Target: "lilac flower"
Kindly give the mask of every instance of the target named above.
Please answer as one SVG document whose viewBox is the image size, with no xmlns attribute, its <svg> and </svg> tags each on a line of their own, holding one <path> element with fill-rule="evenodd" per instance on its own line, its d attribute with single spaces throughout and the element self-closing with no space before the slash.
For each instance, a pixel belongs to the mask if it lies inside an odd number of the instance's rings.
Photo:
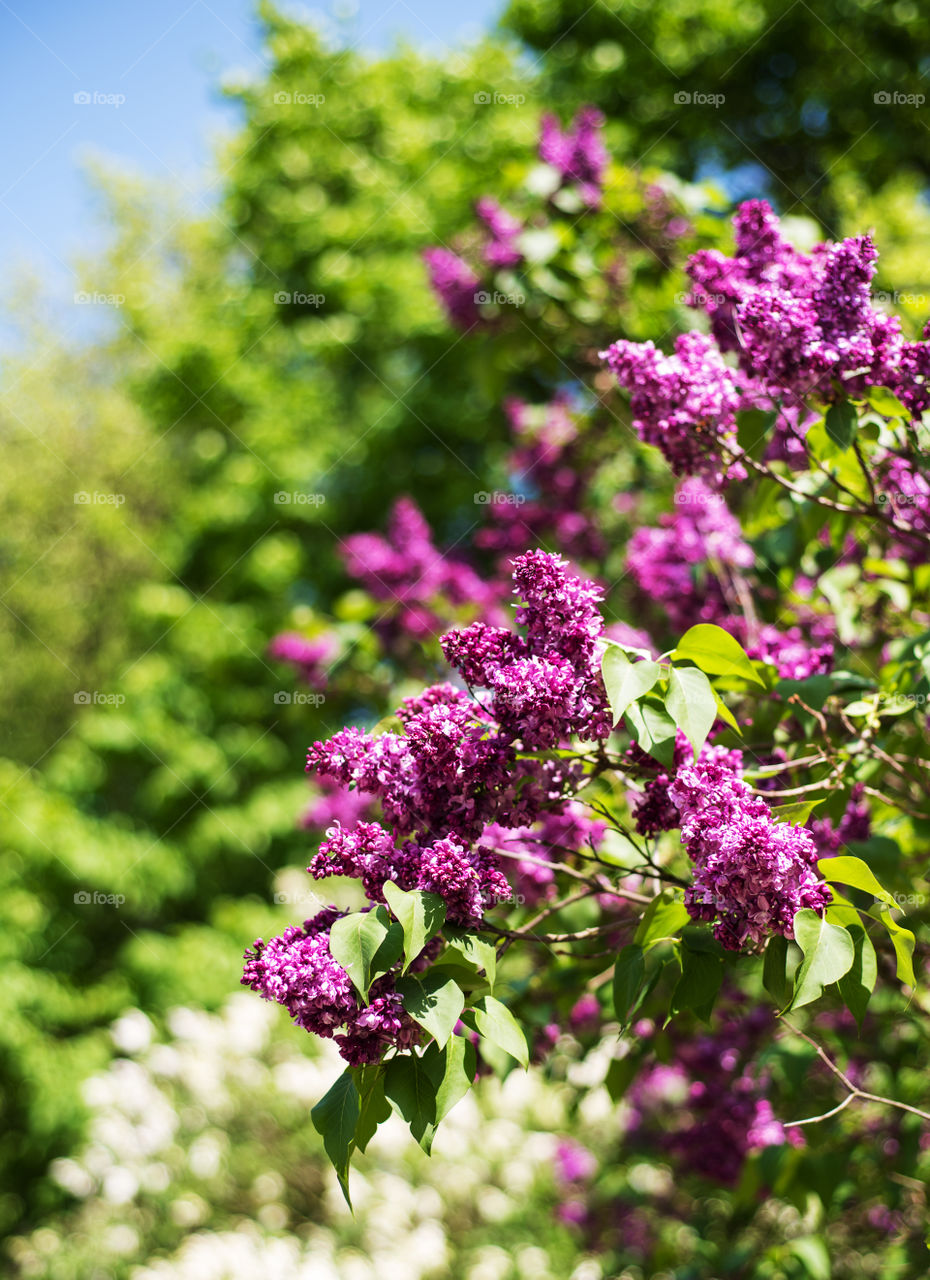
<svg viewBox="0 0 930 1280">
<path fill-rule="evenodd" d="M 453 608 L 466 607 L 495 613 L 496 592 L 464 562 L 446 555 L 434 546 L 428 524 L 412 501 L 403 497 L 393 507 L 386 537 L 373 533 L 355 534 L 346 539 L 344 545 L 347 571 L 376 598 L 392 605 L 392 622 L 402 632 L 419 640 L 430 639 L 448 620 L 439 612 L 441 600 Z"/>
<path fill-rule="evenodd" d="M 335 1039 L 345 1060 L 353 1065 L 380 1060 L 388 1046 L 403 1050 L 418 1044 L 422 1033 L 406 1012 L 388 974 L 373 983 L 368 1006 L 362 1005 L 345 970 L 333 960 L 329 947 L 329 932 L 334 922 L 346 913 L 329 906 L 299 927 L 292 926 L 266 943 L 260 938 L 246 954 L 242 982 L 266 998 L 284 1006 L 298 1026 L 321 1037 Z"/>
<path fill-rule="evenodd" d="M 634 427 L 644 441 L 661 449 L 675 475 L 699 474 L 717 487 L 723 483 L 724 471 L 716 445 L 735 436 L 736 412 L 748 402 L 713 342 L 703 334 L 693 332 L 677 337 L 673 354 L 665 355 L 650 342 L 617 341 L 601 354 L 621 386 L 630 392 Z M 742 478 L 741 468 L 731 467 L 729 475 Z"/>
<path fill-rule="evenodd" d="M 794 913 L 805 907 L 821 913 L 831 900 L 831 890 L 813 871 L 818 855 L 816 844 L 807 830 L 774 820 L 769 806 L 720 760 L 700 760 L 679 770 L 668 791 L 681 816 L 681 836 L 693 864 L 693 884 L 685 891 L 685 903 L 693 919 L 714 922 L 714 936 L 728 949 L 758 948 L 773 932 L 792 937 Z"/>
<path fill-rule="evenodd" d="M 516 247 L 516 242 L 523 229 L 520 221 L 508 213 L 492 197 L 483 197 L 477 201 L 476 210 L 478 215 L 491 235 L 484 248 L 484 257 L 487 264 L 494 268 L 503 268 L 517 266 L 523 259 L 522 252 Z"/>
<path fill-rule="evenodd" d="M 713 492 L 701 479 L 694 477 L 683 482 L 675 494 L 675 513 L 661 516 L 658 527 L 641 526 L 635 530 L 627 546 L 627 566 L 634 580 L 647 599 L 663 605 L 675 630 L 682 630 L 699 621 L 720 623 L 726 619 L 728 612 L 718 581 L 705 573 L 699 577 L 698 568 L 745 569 L 754 564 L 754 552 L 741 536 L 738 522 L 728 509 L 722 496 Z"/>
<path fill-rule="evenodd" d="M 450 321 L 456 327 L 467 331 L 480 319 L 475 296 L 481 287 L 481 281 L 465 261 L 452 251 L 441 247 L 432 247 L 424 250 L 422 255 L 429 273 L 431 286 L 442 304 Z"/>
<path fill-rule="evenodd" d="M 334 637 L 324 635 L 311 640 L 296 632 L 285 632 L 274 637 L 268 647 L 269 656 L 292 666 L 299 677 L 306 683 L 317 689 L 325 687 L 326 672 L 323 665 L 332 661 L 337 647 Z"/>
<path fill-rule="evenodd" d="M 556 117 L 549 113 L 542 117 L 539 145 L 540 158 L 558 170 L 565 184 L 577 185 L 583 200 L 590 207 L 596 207 L 600 202 L 604 175 L 609 161 L 609 156 L 601 138 L 601 131 L 604 121 L 603 113 L 591 106 L 586 106 L 578 112 L 571 126 L 563 132 Z"/>
</svg>

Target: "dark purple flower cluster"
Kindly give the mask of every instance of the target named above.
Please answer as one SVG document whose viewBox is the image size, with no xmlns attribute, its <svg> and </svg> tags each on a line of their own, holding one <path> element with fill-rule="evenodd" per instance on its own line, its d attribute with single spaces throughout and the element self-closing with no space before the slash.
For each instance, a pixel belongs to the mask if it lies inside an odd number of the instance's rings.
<svg viewBox="0 0 930 1280">
<path fill-rule="evenodd" d="M 690 302 L 707 313 L 720 350 L 736 352 L 741 371 L 752 381 L 748 387 L 780 401 L 799 403 L 809 394 L 830 402 L 837 381 L 854 394 L 869 386 L 886 386 L 895 391 L 916 415 L 930 404 L 930 349 L 926 343 L 907 342 L 902 335 L 899 321 L 872 306 L 871 291 L 877 252 L 868 234 L 816 246 L 810 255 L 799 252 L 782 237 L 777 217 L 765 202 L 756 200 L 741 205 L 734 218 L 736 253 L 730 258 L 712 249 L 695 254 L 688 267 L 694 286 Z"/>
<path fill-rule="evenodd" d="M 488 710 L 509 738 L 518 739 L 529 749 L 549 748 L 576 735 L 592 741 L 609 735 L 611 720 L 599 668 L 603 622 L 598 609 L 603 593 L 597 585 L 569 575 L 567 561 L 540 551 L 529 552 L 514 561 L 515 592 L 521 599 L 515 621 L 525 629 L 525 638 L 480 622 L 442 638 L 447 658 L 472 688 L 489 693 Z"/>
<path fill-rule="evenodd" d="M 441 302 L 451 323 L 458 328 L 467 330 L 480 320 L 476 295 L 481 288 L 481 280 L 464 260 L 451 250 L 440 247 L 432 247 L 424 250 L 422 256 L 428 271 L 432 288 Z"/>
<path fill-rule="evenodd" d="M 437 894 L 446 901 L 448 922 L 462 926 L 476 926 L 487 910 L 512 896 L 510 885 L 499 869 L 497 859 L 491 850 L 480 844 L 474 849 L 457 835 L 427 843 L 408 840 L 396 846 L 391 834 L 378 824 L 361 821 L 349 830 L 337 824 L 328 831 L 308 869 L 315 879 L 323 879 L 336 875 L 360 879 L 370 900 L 384 902 L 383 886 L 389 879 L 406 891 L 417 889 Z"/>
<path fill-rule="evenodd" d="M 597 107 L 585 106 L 577 113 L 570 127 L 563 131 L 556 116 L 549 114 L 543 116 L 539 146 L 539 155 L 544 162 L 553 166 L 562 175 L 563 185 L 577 185 L 581 197 L 588 206 L 595 207 L 600 203 L 604 176 L 610 158 L 600 135 L 605 119 Z"/>
<path fill-rule="evenodd" d="M 269 656 L 290 665 L 302 681 L 317 689 L 324 688 L 326 679 L 325 664 L 331 662 L 337 650 L 337 645 L 333 637 L 325 635 L 310 639 L 296 632 L 285 632 L 274 637 L 268 647 Z"/>
<path fill-rule="evenodd" d="M 530 544 L 552 542 L 564 553 L 576 557 L 595 557 L 603 551 L 603 542 L 584 510 L 589 475 L 578 451 L 578 428 L 567 397 L 559 395 L 546 405 L 532 406 L 515 399 L 504 404 L 517 443 L 508 460 L 513 492 L 494 496 L 485 509 L 490 523 L 476 535 L 476 545 L 511 557 Z"/>
<path fill-rule="evenodd" d="M 517 246 L 517 241 L 523 229 L 520 221 L 501 207 L 498 202 L 491 197 L 486 196 L 478 200 L 475 211 L 489 233 L 489 237 L 483 251 L 485 262 L 492 268 L 516 267 L 523 259 L 523 254 Z"/>
<path fill-rule="evenodd" d="M 732 466 L 727 473 L 720 456 L 718 444 L 735 436 L 737 410 L 746 406 L 745 395 L 711 339 L 695 331 L 677 337 L 673 354 L 665 355 L 651 342 L 617 341 L 601 354 L 620 385 L 630 392 L 634 427 L 644 441 L 661 449 L 675 476 L 698 474 L 719 488 L 727 475 L 743 479 L 744 470 Z"/>
<path fill-rule="evenodd" d="M 679 769 L 667 792 L 680 813 L 681 836 L 693 865 L 693 883 L 685 890 L 685 904 L 695 920 L 714 922 L 714 936 L 729 950 L 759 947 L 772 933 L 792 937 L 794 913 L 805 907 L 822 913 L 832 896 L 829 887 L 814 873 L 819 850 L 808 830 L 776 821 L 764 799 L 753 795 L 748 785 L 723 761 L 710 758 Z"/>
<path fill-rule="evenodd" d="M 676 734 L 672 771 L 665 771 L 634 743 L 627 754 L 637 774 L 645 774 L 648 778 L 643 790 L 633 801 L 633 814 L 637 832 L 651 838 L 663 832 L 677 829 L 681 824 L 681 814 L 668 792 L 672 782 L 682 768 L 694 758 L 693 749 L 680 729 Z M 743 767 L 743 756 L 741 751 L 713 745 L 709 742 L 704 744 L 698 757 L 700 763 L 712 762 L 740 778 Z"/>
<path fill-rule="evenodd" d="M 391 621 L 402 633 L 419 640 L 430 638 L 450 620 L 437 612 L 437 602 L 442 601 L 454 608 L 465 607 L 495 617 L 496 592 L 462 561 L 446 555 L 433 544 L 428 524 L 412 501 L 402 497 L 393 508 L 386 537 L 373 533 L 354 534 L 344 541 L 346 569 L 377 599 L 391 604 Z"/>
<path fill-rule="evenodd" d="M 712 490 L 698 477 L 684 480 L 675 494 L 675 512 L 660 517 L 659 526 L 640 526 L 634 532 L 627 546 L 627 566 L 633 579 L 648 600 L 662 605 L 674 629 L 683 630 L 699 621 L 720 623 L 730 614 L 717 576 L 731 569 L 744 570 L 754 565 L 754 552 L 741 536 L 739 523 L 729 510 L 723 497 Z"/>
<path fill-rule="evenodd" d="M 334 1038 L 344 1059 L 352 1065 L 379 1061 L 388 1045 L 407 1050 L 420 1042 L 422 1031 L 405 1011 L 390 974 L 380 978 L 372 985 L 367 1006 L 360 1001 L 345 970 L 333 960 L 329 947 L 329 932 L 334 922 L 346 913 L 329 906 L 299 927 L 292 926 L 266 943 L 260 938 L 246 954 L 242 982 L 266 998 L 284 1006 L 297 1025 L 323 1038 Z"/>
<path fill-rule="evenodd" d="M 751 1059 L 772 1029 L 772 1014 L 762 1007 L 745 1016 L 738 1008 L 729 1011 L 712 1033 L 694 1037 L 670 1030 L 674 1046 L 674 1065 L 657 1061 L 638 1076 L 628 1095 L 633 1108 L 631 1129 L 633 1135 L 655 1133 L 658 1140 L 685 1168 L 722 1185 L 736 1183 L 749 1152 L 773 1145 L 801 1144 L 800 1130 L 787 1129 L 778 1121 L 765 1094 L 769 1082 L 766 1074 L 752 1068 Z M 652 1023 L 642 1021 L 634 1028 L 642 1039 L 650 1040 L 655 1031 Z"/>
<path fill-rule="evenodd" d="M 888 505 L 898 523 L 921 534 L 930 534 L 930 483 L 924 471 L 920 470 L 908 459 L 898 454 L 890 453 L 879 465 L 879 479 L 882 492 L 879 499 Z M 905 537 L 895 541 L 892 554 L 915 563 L 924 563 L 926 559 L 926 548 L 921 543 Z"/>
</svg>

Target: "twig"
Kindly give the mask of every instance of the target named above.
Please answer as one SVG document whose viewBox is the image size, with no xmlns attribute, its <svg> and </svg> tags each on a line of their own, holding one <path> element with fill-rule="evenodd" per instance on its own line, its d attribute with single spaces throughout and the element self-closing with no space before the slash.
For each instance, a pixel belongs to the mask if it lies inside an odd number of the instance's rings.
<svg viewBox="0 0 930 1280">
<path fill-rule="evenodd" d="M 804 1040 L 814 1049 L 820 1059 L 841 1082 L 848 1091 L 848 1096 L 836 1107 L 822 1115 L 786 1123 L 787 1129 L 796 1125 L 815 1123 L 839 1113 L 854 1100 L 870 1101 L 910 1113 L 930 1122 L 930 1113 L 900 1101 L 859 1089 L 829 1056 L 823 1048 L 806 1033 L 782 1017 L 782 1022 L 790 1031 Z"/>
</svg>

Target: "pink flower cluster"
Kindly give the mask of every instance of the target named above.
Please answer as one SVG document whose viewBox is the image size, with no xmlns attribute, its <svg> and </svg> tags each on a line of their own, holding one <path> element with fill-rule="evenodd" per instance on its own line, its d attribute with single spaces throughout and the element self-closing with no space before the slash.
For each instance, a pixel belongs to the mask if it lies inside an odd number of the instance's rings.
<svg viewBox="0 0 930 1280">
<path fill-rule="evenodd" d="M 753 795 L 748 785 L 734 773 L 731 761 L 707 757 L 679 769 L 667 792 L 680 814 L 681 836 L 693 865 L 693 883 L 685 890 L 685 903 L 694 920 L 714 922 L 714 935 L 726 949 L 735 950 L 760 946 L 772 933 L 792 937 L 794 915 L 799 909 L 810 908 L 821 914 L 831 899 L 830 887 L 816 877 L 815 866 L 820 853 L 810 831 L 776 820 L 764 799 Z"/>
<path fill-rule="evenodd" d="M 417 640 L 425 640 L 433 636 L 449 622 L 440 611 L 443 607 L 466 607 L 479 613 L 495 613 L 496 591 L 464 562 L 442 552 L 432 543 L 430 528 L 412 500 L 401 498 L 393 507 L 386 537 L 373 533 L 355 534 L 346 539 L 344 545 L 346 568 L 376 599 L 390 605 L 381 628 L 394 629 Z"/>
<path fill-rule="evenodd" d="M 604 175 L 610 159 L 600 135 L 605 119 L 596 107 L 588 106 L 580 109 L 570 127 L 563 131 L 556 116 L 548 114 L 543 117 L 539 145 L 540 159 L 557 169 L 563 180 L 563 185 L 576 185 L 584 202 L 592 208 L 600 203 Z"/>
<path fill-rule="evenodd" d="M 266 943 L 260 938 L 246 954 L 242 982 L 263 996 L 284 1006 L 298 1026 L 323 1038 L 335 1039 L 343 1058 L 352 1065 L 379 1061 L 388 1045 L 409 1050 L 420 1041 L 422 1031 L 405 1011 L 390 974 L 377 979 L 371 988 L 367 1005 L 360 1001 L 345 970 L 331 956 L 328 936 L 333 923 L 346 913 L 329 906 L 299 927 L 292 926 Z"/>
</svg>

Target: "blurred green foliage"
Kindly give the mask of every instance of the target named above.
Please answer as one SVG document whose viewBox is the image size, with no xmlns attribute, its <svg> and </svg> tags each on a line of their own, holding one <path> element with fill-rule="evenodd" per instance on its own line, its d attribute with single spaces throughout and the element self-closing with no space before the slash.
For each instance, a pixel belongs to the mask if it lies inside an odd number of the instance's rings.
<svg viewBox="0 0 930 1280">
<path fill-rule="evenodd" d="M 503 25 L 529 44 L 543 63 L 545 87 L 556 102 L 593 101 L 621 124 L 626 140 L 623 154 L 633 162 L 641 156 L 689 177 L 709 164 L 726 171 L 754 169 L 752 195 L 766 182 L 780 207 L 816 214 L 834 237 L 843 232 L 837 220 L 842 207 L 834 186 L 846 174 L 862 174 L 873 191 L 911 174 L 913 190 L 924 185 L 930 172 L 930 148 L 923 116 L 926 109 L 926 58 L 922 35 L 924 15 L 917 3 L 882 4 L 872 0 L 837 0 L 814 7 L 786 0 L 741 4 L 728 0 L 681 0 L 669 6 L 634 0 L 510 0 Z"/>
</svg>

